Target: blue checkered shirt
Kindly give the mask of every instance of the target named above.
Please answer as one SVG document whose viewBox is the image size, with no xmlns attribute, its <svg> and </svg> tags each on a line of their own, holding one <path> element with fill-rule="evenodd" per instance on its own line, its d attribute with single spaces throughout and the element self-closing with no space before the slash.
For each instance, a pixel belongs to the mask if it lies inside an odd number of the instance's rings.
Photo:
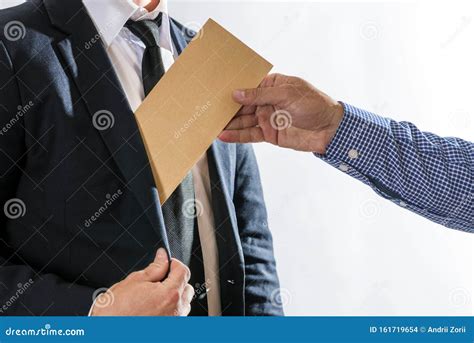
<svg viewBox="0 0 474 343">
<path fill-rule="evenodd" d="M 457 138 L 443 138 L 430 133 L 420 131 L 411 123 L 394 121 L 357 108 L 344 103 L 344 118 L 327 150 L 325 155 L 316 155 L 335 167 L 372 187 L 375 192 L 400 206 L 447 227 L 468 232 L 474 232 L 474 143 Z"/>
</svg>

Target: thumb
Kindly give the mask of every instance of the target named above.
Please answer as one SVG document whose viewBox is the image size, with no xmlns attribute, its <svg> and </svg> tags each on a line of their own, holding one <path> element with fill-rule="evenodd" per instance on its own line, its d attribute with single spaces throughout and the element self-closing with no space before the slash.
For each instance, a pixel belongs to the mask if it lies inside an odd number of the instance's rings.
<svg viewBox="0 0 474 343">
<path fill-rule="evenodd" d="M 285 100 L 286 95 L 284 89 L 277 87 L 261 87 L 257 88 L 241 90 L 235 90 L 233 93 L 233 97 L 234 101 L 243 105 L 255 105 L 259 106 L 272 105 L 274 106 L 279 104 L 281 101 Z"/>
<path fill-rule="evenodd" d="M 163 280 L 166 276 L 168 271 L 169 265 L 169 261 L 167 253 L 164 248 L 159 248 L 157 252 L 154 260 L 148 267 L 144 269 L 142 274 L 144 281 L 153 282 L 158 282 Z"/>
</svg>

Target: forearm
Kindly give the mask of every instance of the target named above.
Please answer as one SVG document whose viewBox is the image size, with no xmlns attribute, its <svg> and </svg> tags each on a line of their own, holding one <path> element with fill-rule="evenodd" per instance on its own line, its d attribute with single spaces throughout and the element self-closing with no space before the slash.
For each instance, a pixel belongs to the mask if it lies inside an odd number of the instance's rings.
<svg viewBox="0 0 474 343">
<path fill-rule="evenodd" d="M 404 122 L 400 123 L 344 104 L 344 117 L 336 133 L 324 155 L 315 154 L 335 167 L 369 185 L 380 195 L 431 220 L 448 227 L 468 232 L 474 232 L 474 144 L 457 138 L 442 138 L 430 133 L 421 132 L 412 124 Z"/>
</svg>

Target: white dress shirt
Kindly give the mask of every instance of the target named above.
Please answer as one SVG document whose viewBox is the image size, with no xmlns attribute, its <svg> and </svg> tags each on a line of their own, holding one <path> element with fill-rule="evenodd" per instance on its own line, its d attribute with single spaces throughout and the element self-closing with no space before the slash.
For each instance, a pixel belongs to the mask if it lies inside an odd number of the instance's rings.
<svg viewBox="0 0 474 343">
<path fill-rule="evenodd" d="M 155 19 L 161 11 L 163 18 L 159 36 L 161 40 L 157 43 L 160 47 L 165 70 L 169 69 L 177 56 L 175 48 L 171 38 L 167 5 L 167 0 L 161 0 L 158 6 L 153 11 L 149 12 L 144 8 L 137 5 L 131 0 L 82 0 L 101 37 L 129 103 L 133 111 L 137 109 L 145 97 L 143 88 L 141 67 L 145 46 L 142 41 L 138 38 L 128 29 L 124 27 L 127 20 Z M 219 275 L 219 264 L 214 221 L 211 203 L 211 190 L 208 163 L 205 153 L 192 170 L 195 190 L 196 207 L 202 210 L 197 218 L 204 263 L 205 285 L 193 285 L 201 293 L 207 290 L 208 310 L 210 316 L 221 315 L 221 309 Z"/>
</svg>

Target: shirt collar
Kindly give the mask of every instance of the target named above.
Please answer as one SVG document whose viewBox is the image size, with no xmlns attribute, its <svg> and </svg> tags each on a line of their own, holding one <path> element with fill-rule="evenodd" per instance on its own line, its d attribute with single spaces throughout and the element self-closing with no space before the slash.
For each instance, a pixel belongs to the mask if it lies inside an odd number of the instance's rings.
<svg viewBox="0 0 474 343">
<path fill-rule="evenodd" d="M 144 8 L 137 5 L 131 0 L 82 0 L 106 47 L 110 45 L 119 33 L 129 19 L 136 20 L 151 19 L 155 19 L 161 11 L 163 14 L 163 23 L 168 23 L 168 25 L 162 25 L 165 30 L 169 32 L 165 33 L 166 38 L 170 37 L 168 19 L 168 15 L 167 0 L 161 0 L 158 6 L 150 13 Z M 164 41 L 164 45 L 168 45 Z"/>
</svg>

